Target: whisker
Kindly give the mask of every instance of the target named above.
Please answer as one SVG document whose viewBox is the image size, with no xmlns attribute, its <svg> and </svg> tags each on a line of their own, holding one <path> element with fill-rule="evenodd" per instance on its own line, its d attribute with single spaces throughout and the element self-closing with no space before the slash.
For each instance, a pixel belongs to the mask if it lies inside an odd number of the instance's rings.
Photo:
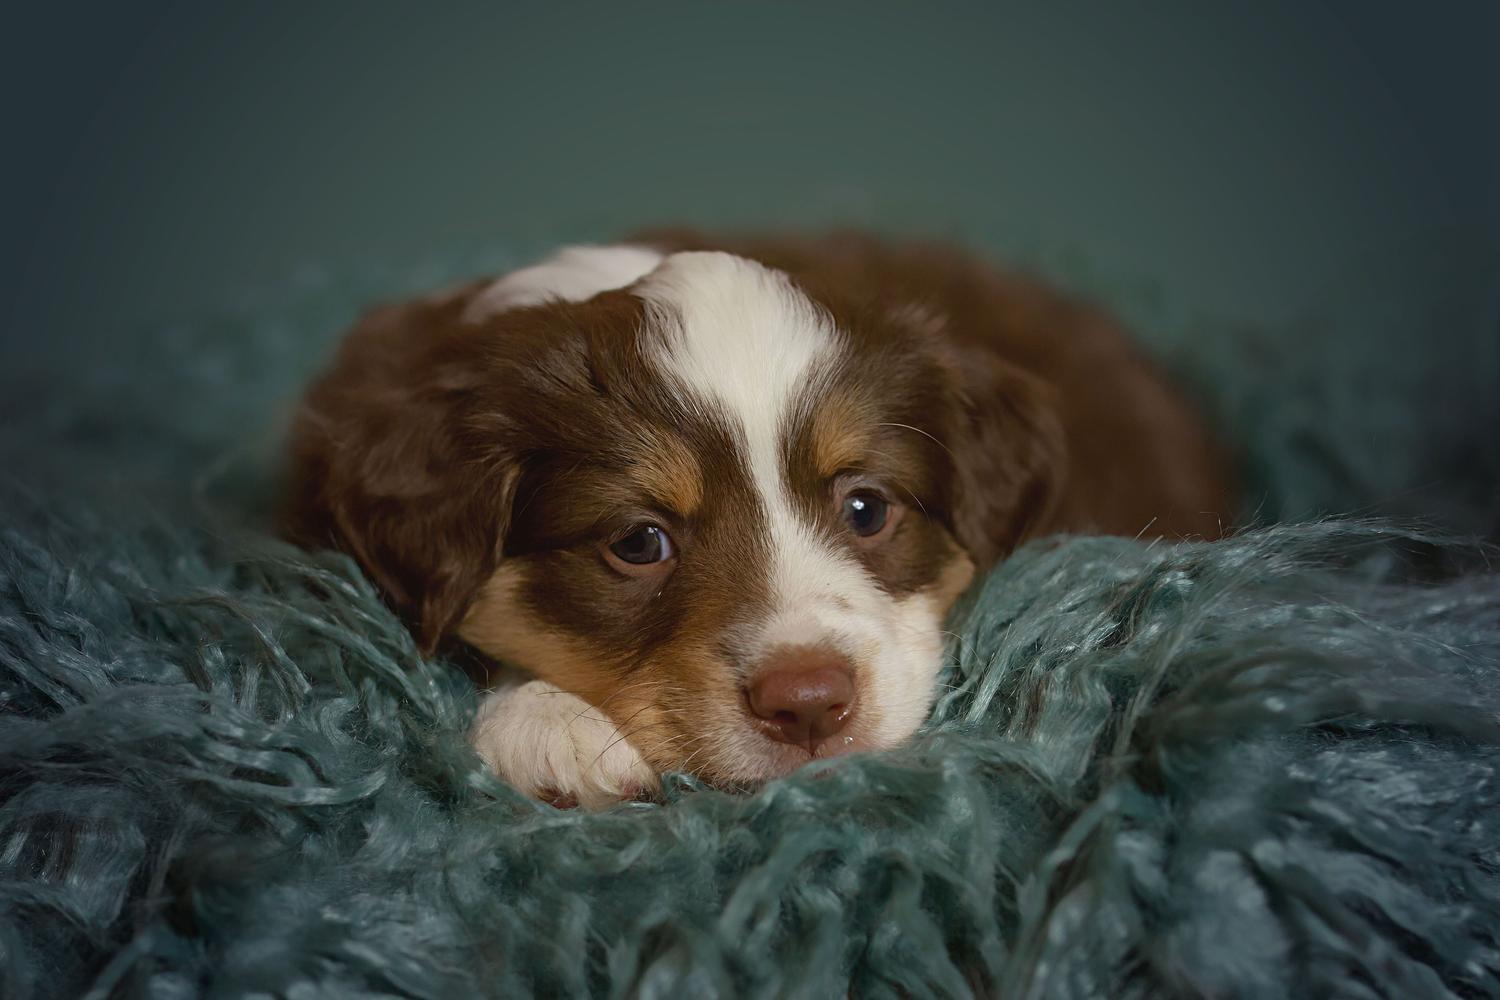
<svg viewBox="0 0 1500 1000">
<path fill-rule="evenodd" d="M 615 743 L 624 738 L 624 728 L 637 716 L 652 706 L 648 702 L 622 722 L 613 724 L 617 732 L 621 733 L 620 737 L 606 746 L 589 766 L 592 767 L 604 753 L 608 751 Z M 574 721 L 577 721 L 576 716 Z"/>
<path fill-rule="evenodd" d="M 584 770 L 589 770 L 598 764 L 609 750 L 620 743 L 655 728 L 659 728 L 670 724 L 665 720 L 660 722 L 648 724 L 628 733 L 623 732 L 605 746 Z"/>
<path fill-rule="evenodd" d="M 854 466 L 854 470 L 888 480 L 893 483 L 906 493 L 921 512 L 926 515 L 925 507 L 916 495 L 905 482 L 886 472 L 877 473 L 870 470 Z M 896 464 L 892 456 L 874 449 L 868 449 L 868 454 L 887 459 L 892 465 Z"/>
<path fill-rule="evenodd" d="M 850 471 L 862 473 L 881 480 L 891 482 L 910 497 L 914 505 L 925 515 L 927 514 L 925 507 L 912 490 L 902 481 L 885 473 L 877 473 L 859 466 L 850 466 Z"/>
<path fill-rule="evenodd" d="M 625 719 L 619 723 L 619 728 L 624 729 L 633 720 L 643 712 L 653 706 L 648 702 Z"/>
<path fill-rule="evenodd" d="M 904 429 L 917 433 L 931 440 L 956 460 L 957 460 L 950 449 L 935 437 L 931 434 L 919 428 L 909 425 L 900 423 L 889 422 L 875 425 L 882 427 L 892 427 Z"/>
<path fill-rule="evenodd" d="M 707 742 L 707 735 L 703 734 L 698 737 L 698 741 L 704 744 L 694 750 L 679 767 L 678 769 L 684 772 L 691 773 L 690 768 L 693 761 L 710 748 Z"/>
<path fill-rule="evenodd" d="M 648 679 L 636 680 L 633 684 L 623 680 L 610 695 L 596 705 L 587 706 L 602 711 L 605 705 L 627 690 L 646 687 L 654 683 Z M 579 716 L 584 713 L 580 711 Z"/>
<path fill-rule="evenodd" d="M 630 733 L 625 733 L 625 727 L 637 716 L 652 706 L 648 703 L 644 705 L 629 717 L 617 726 L 618 736 L 604 747 L 585 769 L 585 771 L 593 768 L 609 750 L 619 743 L 626 740 L 630 736 L 638 734 L 656 726 L 660 726 L 668 724 L 665 720 L 643 726 Z"/>
</svg>

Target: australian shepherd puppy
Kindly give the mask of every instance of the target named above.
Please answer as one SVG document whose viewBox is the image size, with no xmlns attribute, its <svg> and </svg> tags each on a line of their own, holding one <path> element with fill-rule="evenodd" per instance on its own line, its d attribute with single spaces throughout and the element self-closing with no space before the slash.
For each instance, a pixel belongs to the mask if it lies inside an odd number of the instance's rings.
<svg viewBox="0 0 1500 1000">
<path fill-rule="evenodd" d="M 1057 532 L 1212 538 L 1235 512 L 1228 474 L 1202 423 L 1101 312 L 952 250 L 858 236 L 722 238 L 664 231 L 617 245 L 576 247 L 494 280 L 375 310 L 358 323 L 301 408 L 294 433 L 289 529 L 300 542 L 349 551 L 410 623 L 424 651 L 462 640 L 496 663 L 495 681 L 474 722 L 473 744 L 500 775 L 527 793 L 591 807 L 652 792 L 659 773 L 680 768 L 725 785 L 756 784 L 820 757 L 898 746 L 921 725 L 933 700 L 948 610 L 973 579 L 1029 538 Z"/>
</svg>

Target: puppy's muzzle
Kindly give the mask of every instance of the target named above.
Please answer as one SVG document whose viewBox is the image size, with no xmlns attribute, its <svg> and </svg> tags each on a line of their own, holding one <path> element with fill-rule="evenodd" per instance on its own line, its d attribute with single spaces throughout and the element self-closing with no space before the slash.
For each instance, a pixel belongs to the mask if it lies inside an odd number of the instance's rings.
<svg viewBox="0 0 1500 1000">
<path fill-rule="evenodd" d="M 804 748 L 814 755 L 823 742 L 843 731 L 855 714 L 856 696 L 852 665 L 841 653 L 819 646 L 786 646 L 772 650 L 744 691 L 745 702 L 759 731 L 773 740 Z"/>
</svg>

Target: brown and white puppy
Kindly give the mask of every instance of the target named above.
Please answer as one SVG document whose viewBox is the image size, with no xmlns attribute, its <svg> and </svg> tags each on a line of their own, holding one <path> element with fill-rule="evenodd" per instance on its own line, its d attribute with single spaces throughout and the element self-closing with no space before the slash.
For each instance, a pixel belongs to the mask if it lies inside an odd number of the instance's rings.
<svg viewBox="0 0 1500 1000">
<path fill-rule="evenodd" d="M 1100 313 L 950 250 L 860 237 L 711 239 L 667 231 L 623 245 L 573 248 L 497 280 L 374 311 L 351 332 L 328 373 L 312 388 L 294 433 L 293 535 L 350 551 L 409 619 L 426 651 L 453 637 L 514 668 L 485 699 L 473 732 L 477 749 L 502 776 L 530 793 L 592 806 L 651 790 L 660 772 L 682 768 L 727 786 L 761 782 L 821 756 L 899 745 L 919 727 L 932 703 L 948 609 L 972 579 L 1029 537 L 1056 531 L 1212 537 L 1233 509 L 1224 470 L 1199 422 Z"/>
</svg>

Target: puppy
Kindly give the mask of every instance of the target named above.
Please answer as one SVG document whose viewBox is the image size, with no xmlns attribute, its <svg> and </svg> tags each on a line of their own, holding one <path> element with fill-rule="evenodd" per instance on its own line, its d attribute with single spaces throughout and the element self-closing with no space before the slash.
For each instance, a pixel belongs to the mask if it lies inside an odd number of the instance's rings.
<svg viewBox="0 0 1500 1000">
<path fill-rule="evenodd" d="M 900 745 L 920 726 L 933 700 L 948 609 L 973 579 L 1027 539 L 1054 532 L 1214 537 L 1234 511 L 1228 474 L 1203 425 L 1101 313 L 955 251 L 846 234 L 817 238 L 710 238 L 689 232 L 657 232 L 620 245 L 574 247 L 510 275 L 375 311 L 357 325 L 302 406 L 292 438 L 291 534 L 302 542 L 348 550 L 409 621 L 424 652 L 454 638 L 511 667 L 482 702 L 472 737 L 481 756 L 516 787 L 556 802 L 593 806 L 652 792 L 660 772 L 685 769 L 724 786 L 754 785 L 818 758 Z"/>
</svg>

